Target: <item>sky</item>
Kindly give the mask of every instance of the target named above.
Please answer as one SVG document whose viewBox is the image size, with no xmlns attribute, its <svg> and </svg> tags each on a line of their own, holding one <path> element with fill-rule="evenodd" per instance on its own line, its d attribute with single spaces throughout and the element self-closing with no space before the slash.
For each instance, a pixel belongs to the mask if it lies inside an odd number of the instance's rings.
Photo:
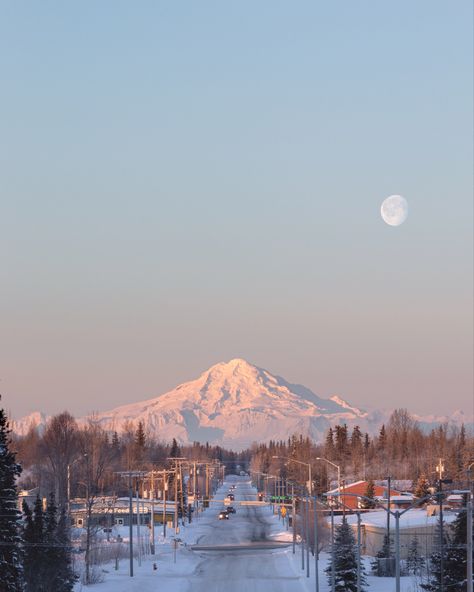
<svg viewBox="0 0 474 592">
<path fill-rule="evenodd" d="M 332 2 L 258 0 L 104 2 L 2 2 L 0 6 L 0 383 L 3 405 L 17 418 L 35 410 L 53 414 L 68 408 L 76 416 L 155 396 L 197 376 L 213 364 L 239 356 L 325 396 L 337 394 L 359 407 L 406 408 L 415 413 L 472 412 L 473 404 L 473 112 L 473 60 L 472 3 L 466 0 L 451 4 L 440 0 Z M 380 217 L 380 203 L 391 194 L 402 194 L 409 203 L 409 219 L 400 227 L 389 227 Z"/>
</svg>

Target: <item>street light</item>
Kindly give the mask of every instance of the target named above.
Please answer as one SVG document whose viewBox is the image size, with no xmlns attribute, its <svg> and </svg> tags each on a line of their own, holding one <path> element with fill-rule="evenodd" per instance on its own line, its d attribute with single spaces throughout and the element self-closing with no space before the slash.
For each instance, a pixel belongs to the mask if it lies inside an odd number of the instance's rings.
<svg viewBox="0 0 474 592">
<path fill-rule="evenodd" d="M 312 494 L 313 487 L 312 483 L 311 464 L 306 462 L 300 461 L 290 457 L 285 457 L 275 456 L 275 455 L 271 457 L 274 459 L 286 460 L 288 462 L 294 462 L 308 467 L 309 490 L 310 497 Z"/>
<path fill-rule="evenodd" d="M 71 471 L 71 467 L 77 462 L 84 459 L 86 456 L 87 458 L 87 453 L 85 453 L 75 459 L 70 463 L 67 464 L 67 506 L 68 516 L 70 520 L 70 513 L 71 509 L 70 504 L 70 498 L 71 488 L 70 483 Z"/>
<path fill-rule="evenodd" d="M 320 457 L 316 457 L 316 460 L 323 461 L 336 468 L 337 469 L 338 481 L 338 488 L 339 496 L 341 493 L 341 471 L 340 466 L 329 460 L 325 458 Z"/>
<path fill-rule="evenodd" d="M 474 464 L 474 462 L 471 462 L 467 469 L 468 485 L 468 497 L 466 506 L 467 535 L 466 539 L 467 545 L 467 592 L 473 592 L 473 572 L 472 549 L 473 540 L 472 539 L 473 534 L 472 513 L 472 504 L 471 481 L 471 474 L 472 472 L 471 468 Z"/>
<path fill-rule="evenodd" d="M 400 564 L 400 519 L 404 514 L 418 506 L 431 498 L 431 496 L 426 496 L 415 501 L 408 507 L 401 511 L 397 510 L 393 512 L 388 508 L 385 507 L 382 503 L 377 500 L 375 502 L 376 506 L 395 517 L 396 528 L 395 533 L 395 551 L 396 555 L 395 564 L 395 592 L 400 592 L 400 579 L 401 575 Z M 366 500 L 373 501 L 369 498 L 360 494 L 346 493 L 345 496 L 355 497 Z"/>
</svg>

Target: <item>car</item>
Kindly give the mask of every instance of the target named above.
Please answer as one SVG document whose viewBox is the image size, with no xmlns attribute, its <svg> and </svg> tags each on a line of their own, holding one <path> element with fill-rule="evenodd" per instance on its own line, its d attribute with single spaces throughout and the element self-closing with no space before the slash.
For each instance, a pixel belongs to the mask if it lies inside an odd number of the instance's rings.
<svg viewBox="0 0 474 592">
<path fill-rule="evenodd" d="M 232 506 L 228 506 L 226 510 L 227 513 L 229 514 L 233 513 L 234 515 L 236 512 L 235 508 Z"/>
<path fill-rule="evenodd" d="M 234 501 L 235 499 L 234 495 L 231 493 L 229 493 L 228 496 L 227 496 L 230 501 Z"/>
<path fill-rule="evenodd" d="M 218 519 L 221 520 L 228 520 L 229 518 L 229 513 L 228 515 L 227 511 L 221 511 L 218 516 Z"/>
</svg>

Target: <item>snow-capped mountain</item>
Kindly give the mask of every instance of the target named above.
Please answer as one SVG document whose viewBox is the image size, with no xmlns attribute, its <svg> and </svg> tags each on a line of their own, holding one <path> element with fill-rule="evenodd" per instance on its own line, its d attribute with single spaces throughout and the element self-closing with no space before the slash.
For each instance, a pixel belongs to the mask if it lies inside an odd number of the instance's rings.
<svg viewBox="0 0 474 592">
<path fill-rule="evenodd" d="M 299 385 L 293 385 L 278 377 L 241 359 L 234 359 L 227 363 L 220 363 L 212 367 L 195 380 L 185 383 L 154 399 L 119 407 L 109 412 L 99 414 L 96 419 L 109 429 L 119 429 L 127 421 L 143 421 L 149 433 L 164 440 L 169 440 L 174 437 L 181 442 L 206 441 L 235 449 L 246 447 L 256 441 L 267 441 L 271 439 L 284 439 L 295 433 L 307 434 L 314 439 L 320 439 L 331 424 L 365 418 L 367 414 L 349 406 L 345 407 L 337 400 L 320 398 L 309 390 Z"/>
<path fill-rule="evenodd" d="M 23 436 L 27 434 L 30 429 L 35 428 L 41 432 L 44 428 L 46 424 L 48 418 L 44 413 L 36 411 L 18 420 L 13 420 L 9 417 L 9 422 L 12 428 L 16 434 Z"/>
<path fill-rule="evenodd" d="M 376 411 L 368 413 L 351 405 L 337 395 L 327 399 L 318 396 L 304 386 L 287 382 L 284 378 L 277 376 L 242 359 L 234 359 L 228 362 L 214 365 L 195 380 L 179 385 L 174 389 L 155 398 L 140 402 L 126 405 L 94 415 L 94 421 L 99 422 L 105 429 L 121 431 L 126 423 L 142 421 L 149 436 L 165 441 L 175 438 L 181 443 L 206 442 L 237 450 L 250 446 L 254 442 L 285 439 L 294 434 L 304 434 L 316 441 L 323 440 L 330 426 L 345 423 L 350 427 L 357 424 L 363 430 L 373 434 L 388 417 L 389 412 Z M 46 419 L 42 414 L 34 414 L 14 423 L 14 431 L 20 434 L 26 432 L 33 422 L 43 426 Z M 81 418 L 79 422 L 85 422 L 88 418 Z"/>
</svg>

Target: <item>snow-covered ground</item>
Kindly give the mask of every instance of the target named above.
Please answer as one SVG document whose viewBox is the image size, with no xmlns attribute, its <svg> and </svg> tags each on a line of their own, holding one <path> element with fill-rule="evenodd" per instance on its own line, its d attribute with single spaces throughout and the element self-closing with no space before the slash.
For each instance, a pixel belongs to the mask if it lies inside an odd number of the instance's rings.
<svg viewBox="0 0 474 592">
<path fill-rule="evenodd" d="M 114 561 L 104 564 L 100 568 L 104 581 L 89 587 L 76 583 L 75 592 L 93 589 L 99 592 L 212 592 L 307 592 L 315 590 L 314 564 L 316 560 L 310 555 L 310 578 L 301 568 L 301 546 L 296 544 L 296 554 L 292 552 L 292 536 L 285 523 L 268 507 L 241 506 L 238 502 L 256 499 L 256 491 L 246 478 L 230 476 L 217 494 L 212 505 L 190 524 L 181 527 L 177 536 L 181 539 L 175 554 L 173 546 L 174 534 L 173 529 L 167 529 L 166 539 L 162 535 L 162 527 L 155 526 L 156 555 L 143 555 L 140 566 L 134 559 L 134 578 L 129 576 L 129 561 L 127 557 L 120 559 L 118 571 L 114 569 Z M 218 513 L 224 507 L 223 500 L 232 482 L 236 484 L 235 499 L 236 514 L 231 515 L 230 520 L 218 520 Z M 396 588 L 394 578 L 377 578 L 368 576 L 369 591 L 380 592 L 390 592 Z M 327 553 L 321 553 L 319 563 L 320 592 L 331 592 L 324 570 L 330 561 Z M 412 578 L 402 578 L 401 592 L 414 592 Z M 112 538 L 120 533 L 127 544 L 128 528 L 121 527 L 121 531 L 113 531 Z M 141 528 L 148 540 L 149 529 Z M 108 543 L 113 547 L 117 543 Z"/>
<path fill-rule="evenodd" d="M 435 526 L 439 519 L 438 515 L 428 516 L 426 509 L 412 509 L 404 514 L 400 518 L 400 529 L 407 528 Z M 383 510 L 373 511 L 361 514 L 361 523 L 384 528 L 387 522 L 387 513 Z M 457 516 L 455 512 L 444 511 L 443 518 L 444 522 L 449 523 L 455 520 Z M 357 516 L 354 514 L 347 513 L 346 518 L 349 524 L 357 524 Z M 341 522 L 343 516 L 336 516 L 335 519 L 336 524 Z M 391 517 L 392 526 L 394 526 L 394 518 Z"/>
</svg>

